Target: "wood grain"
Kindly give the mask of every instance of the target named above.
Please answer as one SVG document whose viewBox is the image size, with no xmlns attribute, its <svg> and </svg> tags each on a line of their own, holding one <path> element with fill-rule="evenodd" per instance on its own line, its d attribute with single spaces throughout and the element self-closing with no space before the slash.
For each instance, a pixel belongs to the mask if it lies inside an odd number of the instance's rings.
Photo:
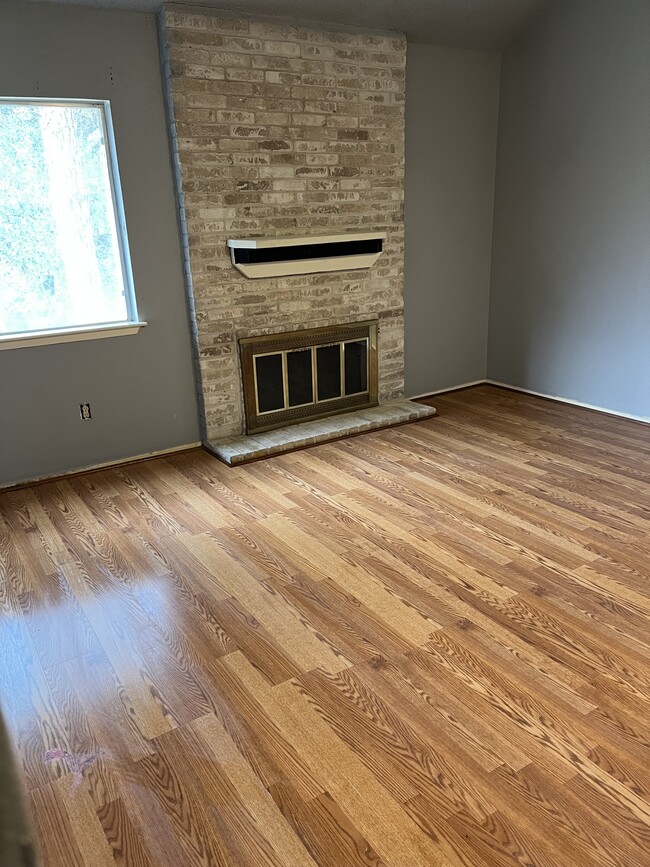
<svg viewBox="0 0 650 867">
<path fill-rule="evenodd" d="M 0 695 L 45 867 L 214 867 L 347 867 L 642 867 L 650 862 L 650 553 L 650 434 L 646 426 L 484 385 L 436 398 L 439 417 L 230 470 L 200 450 L 0 493 Z"/>
</svg>

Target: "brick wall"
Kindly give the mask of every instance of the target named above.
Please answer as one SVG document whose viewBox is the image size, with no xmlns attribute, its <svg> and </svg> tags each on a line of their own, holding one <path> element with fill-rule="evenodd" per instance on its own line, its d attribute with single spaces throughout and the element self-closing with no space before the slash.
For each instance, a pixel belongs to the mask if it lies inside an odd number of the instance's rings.
<svg viewBox="0 0 650 867">
<path fill-rule="evenodd" d="M 195 341 L 198 379 L 207 439 L 218 439 L 241 432 L 243 420 L 237 339 L 244 336 L 379 318 L 379 389 L 382 402 L 403 393 L 403 212 L 405 41 L 400 35 L 373 34 L 329 25 L 303 25 L 246 17 L 204 8 L 166 5 L 160 15 L 162 53 Z M 225 241 L 230 237 L 283 236 L 340 232 L 382 230 L 389 234 L 382 256 L 372 270 L 248 280 L 232 267 Z"/>
</svg>

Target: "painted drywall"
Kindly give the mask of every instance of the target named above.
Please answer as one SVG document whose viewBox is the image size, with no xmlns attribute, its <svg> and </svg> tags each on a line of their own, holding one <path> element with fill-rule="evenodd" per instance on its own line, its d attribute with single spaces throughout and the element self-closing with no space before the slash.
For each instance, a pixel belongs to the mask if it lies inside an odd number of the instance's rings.
<svg viewBox="0 0 650 867">
<path fill-rule="evenodd" d="M 8 3 L 2 6 L 0 34 L 0 94 L 10 96 L 72 97 L 110 99 L 112 110 L 139 315 L 150 324 L 136 335 L 92 341 L 0 351 L 0 485 L 192 443 L 200 438 L 174 193 L 165 120 L 155 20 L 148 15 L 57 6 Z M 80 421 L 79 403 L 91 402 L 93 421 Z"/>
<path fill-rule="evenodd" d="M 407 54 L 406 99 L 405 262 L 405 393 L 411 397 L 485 378 L 486 374 L 491 245 L 499 86 L 500 54 L 409 43 Z"/>
<path fill-rule="evenodd" d="M 562 0 L 522 38 L 504 52 L 502 67 L 489 336 L 489 377 L 495 380 L 619 412 L 650 417 L 650 159 L 650 4 L 645 0 Z"/>
</svg>

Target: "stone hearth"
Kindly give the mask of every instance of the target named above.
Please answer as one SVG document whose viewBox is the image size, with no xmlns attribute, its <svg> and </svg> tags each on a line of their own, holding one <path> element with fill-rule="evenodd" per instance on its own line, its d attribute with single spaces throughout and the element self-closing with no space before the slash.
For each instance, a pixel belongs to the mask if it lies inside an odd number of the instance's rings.
<svg viewBox="0 0 650 867">
<path fill-rule="evenodd" d="M 232 466 L 298 449 L 323 443 L 353 435 L 392 426 L 425 419 L 437 415 L 433 407 L 405 399 L 398 399 L 376 407 L 278 429 L 265 433 L 230 438 L 222 441 L 207 444 L 207 448 L 226 463 Z"/>
</svg>

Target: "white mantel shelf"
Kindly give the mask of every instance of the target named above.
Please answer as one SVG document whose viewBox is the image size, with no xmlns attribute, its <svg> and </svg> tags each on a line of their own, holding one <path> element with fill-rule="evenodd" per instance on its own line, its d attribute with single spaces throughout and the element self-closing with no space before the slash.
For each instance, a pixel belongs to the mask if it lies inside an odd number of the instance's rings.
<svg viewBox="0 0 650 867">
<path fill-rule="evenodd" d="M 350 232 L 339 234 L 270 238 L 228 239 L 227 244 L 231 252 L 232 264 L 248 278 L 273 277 L 333 271 L 367 269 L 371 267 L 381 255 L 383 244 L 387 236 L 385 232 Z M 300 255 L 300 247 L 304 248 L 304 255 Z"/>
</svg>

